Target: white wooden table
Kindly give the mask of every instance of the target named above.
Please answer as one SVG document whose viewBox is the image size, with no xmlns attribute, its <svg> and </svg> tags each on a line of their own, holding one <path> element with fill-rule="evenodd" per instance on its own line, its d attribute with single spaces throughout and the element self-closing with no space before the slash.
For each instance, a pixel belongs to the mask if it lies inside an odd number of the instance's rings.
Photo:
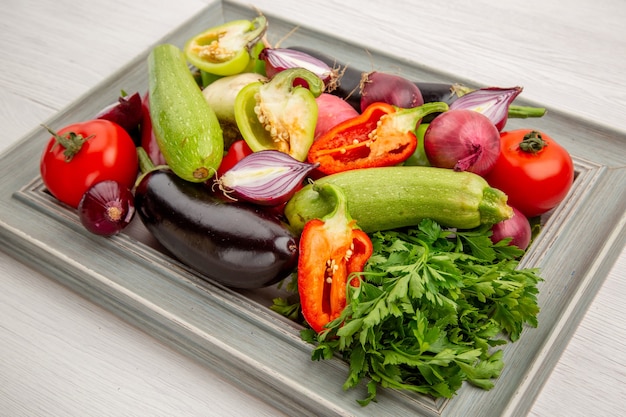
<svg viewBox="0 0 626 417">
<path fill-rule="evenodd" d="M 286 0 L 258 0 L 250 3 L 269 13 L 310 24 L 344 39 L 356 39 L 363 43 L 481 83 L 501 86 L 523 84 L 525 97 L 626 132 L 626 29 L 626 4 L 621 0 L 589 0 L 553 1 L 529 0 L 418 2 L 345 1 L 290 2 Z M 141 416 L 278 415 L 277 411 L 217 375 L 166 347 L 102 309 L 0 252 L 0 416 Z M 0 15 L 0 151 L 19 144 L 21 138 L 185 20 L 205 6 L 208 0 L 118 0 L 79 2 L 68 0 L 7 0 Z M 626 415 L 626 358 L 624 351 L 626 332 L 626 251 L 622 253 L 531 410 L 531 416 L 615 416 Z"/>
</svg>

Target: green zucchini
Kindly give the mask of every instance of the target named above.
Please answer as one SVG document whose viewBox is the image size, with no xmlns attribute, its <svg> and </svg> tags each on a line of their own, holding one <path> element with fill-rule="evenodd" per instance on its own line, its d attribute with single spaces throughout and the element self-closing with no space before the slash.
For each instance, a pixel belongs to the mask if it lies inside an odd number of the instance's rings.
<svg viewBox="0 0 626 417">
<path fill-rule="evenodd" d="M 285 208 L 285 216 L 294 231 L 300 232 L 306 222 L 314 218 L 320 218 L 332 210 L 333 202 L 323 198 L 315 189 L 315 184 L 331 183 L 342 187 L 348 201 L 348 210 L 359 227 L 366 232 L 371 232 L 417 225 L 424 218 L 433 219 L 443 226 L 469 230 L 484 224 L 493 224 L 512 217 L 512 208 L 507 205 L 507 196 L 500 190 L 490 187 L 483 178 L 470 172 L 458 172 L 448 169 L 418 166 L 395 166 L 393 167 L 369 168 L 347 171 L 323 177 L 299 190 L 290 200 Z"/>
<path fill-rule="evenodd" d="M 183 52 L 176 46 L 169 44 L 161 44 L 153 48 L 148 59 L 149 85 L 149 105 L 153 131 L 158 145 L 167 164 L 176 175 L 191 182 L 203 182 L 212 177 L 221 163 L 224 151 L 224 144 L 222 131 L 215 113 L 205 99 L 188 66 Z"/>
</svg>

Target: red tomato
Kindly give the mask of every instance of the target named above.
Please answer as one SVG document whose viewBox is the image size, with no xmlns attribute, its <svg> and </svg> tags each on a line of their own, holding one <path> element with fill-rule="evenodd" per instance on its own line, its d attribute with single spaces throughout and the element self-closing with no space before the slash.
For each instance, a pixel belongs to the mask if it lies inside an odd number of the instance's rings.
<svg viewBox="0 0 626 417">
<path fill-rule="evenodd" d="M 230 169 L 238 162 L 246 156 L 253 153 L 252 149 L 250 148 L 245 140 L 240 139 L 232 143 L 227 152 L 224 156 L 220 165 L 217 171 L 217 176 L 220 177 L 227 171 Z"/>
<path fill-rule="evenodd" d="M 59 200 L 76 209 L 84 193 L 95 183 L 106 180 L 114 180 L 124 186 L 132 189 L 138 173 L 138 164 L 136 148 L 132 139 L 122 127 L 115 123 L 102 119 L 98 119 L 70 125 L 62 129 L 50 139 L 42 154 L 40 162 L 40 172 L 44 184 L 50 193 Z M 57 138 L 71 138 L 78 135 L 84 139 L 84 143 L 71 157 L 64 154 L 66 147 L 60 144 Z"/>
<path fill-rule="evenodd" d="M 485 177 L 491 186 L 499 189 L 508 195 L 508 203 L 528 217 L 538 216 L 550 210 L 559 204 L 566 196 L 573 183 L 574 175 L 574 168 L 570 154 L 549 136 L 543 133 L 527 129 L 521 129 L 501 133 L 501 153 L 493 168 Z M 536 144 L 534 151 L 527 148 L 532 144 Z"/>
</svg>

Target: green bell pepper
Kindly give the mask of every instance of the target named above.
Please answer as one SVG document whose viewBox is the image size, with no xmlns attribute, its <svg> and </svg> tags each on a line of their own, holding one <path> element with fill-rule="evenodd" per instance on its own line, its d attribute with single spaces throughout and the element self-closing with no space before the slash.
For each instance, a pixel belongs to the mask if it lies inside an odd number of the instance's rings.
<svg viewBox="0 0 626 417">
<path fill-rule="evenodd" d="M 415 131 L 415 133 L 418 143 L 417 147 L 413 154 L 409 158 L 404 161 L 403 166 L 430 166 L 430 162 L 429 162 L 424 149 L 424 138 L 425 132 L 429 126 L 429 123 L 420 123 L 420 124 Z"/>
<path fill-rule="evenodd" d="M 263 15 L 251 20 L 235 20 L 209 29 L 189 39 L 184 46 L 185 55 L 188 61 L 202 71 L 219 76 L 235 75 L 249 69 L 258 54 L 257 46 L 265 34 L 268 26 L 267 20 Z"/>
<path fill-rule="evenodd" d="M 324 88 L 324 82 L 312 72 L 303 68 L 290 68 L 282 71 L 273 76 L 269 82 L 254 82 L 242 88 L 235 99 L 235 119 L 240 132 L 250 148 L 254 151 L 271 149 L 280 151 L 288 154 L 299 161 L 304 161 L 313 142 L 318 113 L 316 98 L 321 94 Z"/>
</svg>

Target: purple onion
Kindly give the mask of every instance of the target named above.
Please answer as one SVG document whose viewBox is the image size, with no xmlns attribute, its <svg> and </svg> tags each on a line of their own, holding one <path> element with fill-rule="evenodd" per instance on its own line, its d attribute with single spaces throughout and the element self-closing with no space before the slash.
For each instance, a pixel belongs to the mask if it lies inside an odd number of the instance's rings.
<svg viewBox="0 0 626 417">
<path fill-rule="evenodd" d="M 319 165 L 299 161 L 284 152 L 273 150 L 263 150 L 251 154 L 245 157 L 222 175 L 217 181 L 219 188 L 228 195 L 236 198 L 261 205 L 279 205 L 289 200 L 301 185 L 305 177 Z"/>
<path fill-rule="evenodd" d="M 513 245 L 523 250 L 526 250 L 530 243 L 532 234 L 531 226 L 525 215 L 515 208 L 513 207 L 513 217 L 498 223 L 492 226 L 492 234 L 491 238 L 492 242 L 496 243 L 506 238 L 512 238 L 508 245 Z"/>
<path fill-rule="evenodd" d="M 377 102 L 382 102 L 402 108 L 412 108 L 420 106 L 425 103 L 421 92 L 415 83 L 398 75 L 389 73 L 375 71 L 364 74 L 361 80 L 361 100 L 360 104 L 362 113 L 370 104 Z"/>
<path fill-rule="evenodd" d="M 138 129 L 142 119 L 142 99 L 139 93 L 137 92 L 127 97 L 124 92 L 119 98 L 117 102 L 112 103 L 100 111 L 95 118 L 100 119 L 105 119 L 116 123 L 126 130 L 132 136 Z"/>
<path fill-rule="evenodd" d="M 492 122 L 484 115 L 476 111 L 462 109 L 460 110 L 450 110 L 437 116 L 429 125 L 425 132 L 423 141 L 425 153 L 430 164 L 436 167 L 453 169 L 457 171 L 469 171 L 482 176 L 488 173 L 494 165 L 501 152 L 500 141 L 500 133 Z"/>
<path fill-rule="evenodd" d="M 336 85 L 339 76 L 338 71 L 332 68 L 324 62 L 304 52 L 299 51 L 287 48 L 265 48 L 259 53 L 259 58 L 265 62 L 266 77 L 271 78 L 277 73 L 284 70 L 294 68 L 304 68 L 316 74 L 325 84 L 327 91 L 332 90 Z"/>
<path fill-rule="evenodd" d="M 483 114 L 490 119 L 499 131 L 503 129 L 508 119 L 509 108 L 511 104 L 522 91 L 523 87 L 518 86 L 510 88 L 487 87 L 472 91 L 460 97 L 450 105 L 450 110 L 461 109 L 473 110 Z"/>
<path fill-rule="evenodd" d="M 107 180 L 95 184 L 86 191 L 78 205 L 78 213 L 80 221 L 87 230 L 95 234 L 106 236 L 111 236 L 116 234 L 123 230 L 131 221 L 135 214 L 134 199 L 132 192 L 128 188 L 121 186 L 117 181 Z"/>
</svg>

